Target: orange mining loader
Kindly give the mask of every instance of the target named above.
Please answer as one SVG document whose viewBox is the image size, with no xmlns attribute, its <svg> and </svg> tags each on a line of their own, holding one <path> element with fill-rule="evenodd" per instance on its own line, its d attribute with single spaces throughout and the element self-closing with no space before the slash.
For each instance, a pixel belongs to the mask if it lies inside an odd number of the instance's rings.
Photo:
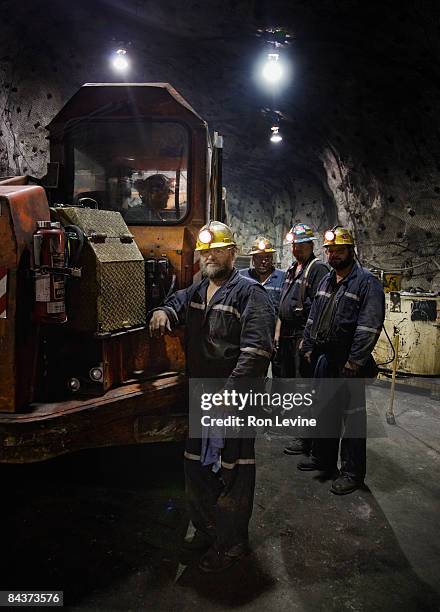
<svg viewBox="0 0 440 612">
<path fill-rule="evenodd" d="M 182 439 L 185 433 L 187 416 L 182 333 L 153 340 L 148 335 L 146 312 L 157 306 L 175 289 L 186 287 L 200 274 L 193 250 L 197 233 L 212 211 L 212 219 L 221 217 L 221 149 L 217 146 L 211 147 L 207 124 L 169 84 L 110 84 L 84 84 L 49 124 L 50 158 L 47 175 L 39 180 L 24 176 L 0 178 L 0 461 L 11 463 L 34 462 L 84 448 Z"/>
</svg>

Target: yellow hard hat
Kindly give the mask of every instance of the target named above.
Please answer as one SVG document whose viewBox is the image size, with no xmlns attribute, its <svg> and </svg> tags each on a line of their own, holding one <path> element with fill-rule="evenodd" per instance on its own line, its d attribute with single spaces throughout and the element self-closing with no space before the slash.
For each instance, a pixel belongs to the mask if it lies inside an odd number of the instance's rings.
<svg viewBox="0 0 440 612">
<path fill-rule="evenodd" d="M 271 253 L 276 252 L 272 244 L 268 238 L 261 236 L 257 237 L 253 244 L 252 249 L 249 253 L 249 255 L 253 255 L 265 253 Z"/>
<path fill-rule="evenodd" d="M 298 223 L 290 229 L 285 238 L 288 243 L 292 243 L 297 244 L 316 240 L 312 228 L 306 224 L 302 223 Z"/>
<path fill-rule="evenodd" d="M 210 221 L 208 224 L 202 227 L 198 234 L 195 251 L 199 251 L 230 246 L 237 246 L 231 229 L 226 225 L 218 221 Z"/>
<path fill-rule="evenodd" d="M 352 233 L 346 228 L 342 226 L 338 225 L 326 231 L 324 235 L 324 240 L 323 245 L 324 247 L 336 245 L 350 245 L 354 246 L 354 239 Z"/>
</svg>

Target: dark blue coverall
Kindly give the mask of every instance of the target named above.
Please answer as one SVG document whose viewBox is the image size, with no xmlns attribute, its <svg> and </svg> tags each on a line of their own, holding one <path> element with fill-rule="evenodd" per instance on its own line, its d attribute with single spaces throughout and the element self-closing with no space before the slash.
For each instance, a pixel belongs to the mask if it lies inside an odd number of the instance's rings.
<svg viewBox="0 0 440 612">
<path fill-rule="evenodd" d="M 352 270 L 338 285 L 336 281 L 336 274 L 334 270 L 324 277 L 320 284 L 305 327 L 302 348 L 302 353 L 313 352 L 311 356 L 315 378 L 339 378 L 346 362 L 350 361 L 360 366 L 357 376 L 361 378 L 370 376 L 374 365 L 374 361 L 371 354 L 379 336 L 384 319 L 385 309 L 384 292 L 380 281 L 366 269 L 354 262 Z M 366 437 L 343 437 L 341 443 L 341 472 L 359 482 L 363 481 L 366 471 Z M 356 418 L 357 422 L 363 419 L 366 424 L 365 390 L 363 386 L 362 398 L 357 397 L 354 406 L 350 399 L 350 395 L 340 389 L 337 400 L 330 401 L 325 409 L 330 411 L 339 432 L 349 418 Z M 318 462 L 331 471 L 337 465 L 339 438 L 323 438 L 314 441 L 313 454 Z M 327 313 L 327 324 L 323 327 L 323 314 L 334 292 L 335 296 L 331 313 Z"/>
<path fill-rule="evenodd" d="M 311 375 L 306 364 L 303 363 L 298 352 L 298 348 L 316 291 L 321 280 L 329 271 L 328 266 L 312 255 L 299 272 L 297 262 L 291 265 L 287 271 L 281 295 L 278 316 L 281 321 L 279 347 L 273 363 L 273 376 L 277 378 L 294 378 L 300 376 L 307 377 Z M 305 270 L 312 261 L 315 261 L 310 268 L 306 279 L 304 278 Z M 300 298 L 302 283 L 305 283 L 302 304 Z"/>
<path fill-rule="evenodd" d="M 268 292 L 275 309 L 275 314 L 277 317 L 279 307 L 282 288 L 284 283 L 286 274 L 282 269 L 274 268 L 271 274 L 262 284 Z M 259 280 L 254 268 L 239 270 L 241 275 L 255 280 L 259 283 Z"/>
<path fill-rule="evenodd" d="M 206 297 L 209 280 L 205 279 L 177 292 L 169 298 L 161 308 L 167 313 L 172 328 L 180 324 L 186 324 L 185 342 L 187 373 L 191 378 L 223 378 L 233 382 L 243 378 L 265 377 L 271 357 L 275 323 L 274 309 L 267 291 L 258 283 L 242 276 L 234 269 L 226 282 L 216 292 L 207 306 Z M 220 470 L 215 474 L 211 466 L 203 465 L 201 459 L 201 439 L 187 438 L 185 456 L 186 488 L 190 518 L 196 528 L 212 538 L 219 551 L 233 551 L 234 547 L 246 546 L 248 541 L 248 525 L 252 513 L 255 482 L 255 462 L 254 439 L 226 438 L 222 449 Z"/>
</svg>

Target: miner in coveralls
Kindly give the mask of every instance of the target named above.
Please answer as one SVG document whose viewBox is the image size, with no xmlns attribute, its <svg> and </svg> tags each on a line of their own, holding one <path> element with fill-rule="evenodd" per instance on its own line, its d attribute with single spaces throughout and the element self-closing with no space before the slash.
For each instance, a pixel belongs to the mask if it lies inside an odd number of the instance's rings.
<svg viewBox="0 0 440 612">
<path fill-rule="evenodd" d="M 314 379 L 361 379 L 376 375 L 375 364 L 371 354 L 380 334 L 384 319 L 385 307 L 384 291 L 379 280 L 355 260 L 354 243 L 353 237 L 349 230 L 341 226 L 337 226 L 325 233 L 324 245 L 332 271 L 324 277 L 319 285 L 305 328 L 301 350 L 305 358 L 312 366 Z M 345 433 L 330 437 L 323 435 L 314 441 L 311 458 L 298 464 L 300 470 L 320 470 L 337 475 L 330 490 L 339 495 L 350 493 L 362 485 L 366 472 L 366 435 L 347 436 L 347 430 L 353 429 L 352 425 L 365 432 L 366 419 L 365 390 L 362 384 L 362 394 L 352 392 L 349 384 L 344 388 L 343 381 L 339 391 L 325 404 L 323 418 L 330 419 L 340 433 L 345 427 Z M 341 447 L 341 465 L 339 475 L 337 468 L 339 443 Z"/>
<path fill-rule="evenodd" d="M 268 292 L 274 306 L 276 316 L 278 312 L 282 288 L 285 278 L 285 272 L 275 267 L 273 260 L 275 250 L 269 239 L 263 236 L 259 236 L 255 240 L 249 253 L 252 257 L 253 267 L 239 271 L 241 275 L 251 278 L 261 283 Z"/>
<path fill-rule="evenodd" d="M 304 360 L 299 350 L 299 345 L 302 339 L 303 332 L 316 291 L 321 280 L 329 271 L 328 267 L 314 255 L 314 242 L 316 238 L 311 228 L 303 223 L 298 223 L 290 229 L 286 236 L 286 242 L 292 245 L 292 253 L 295 259 L 294 263 L 287 270 L 284 285 L 282 290 L 275 335 L 275 354 L 272 371 L 275 378 L 287 378 L 310 377 L 311 372 L 310 364 Z M 302 438 L 293 438 L 291 442 L 284 450 L 287 455 L 310 454 L 312 439 Z"/>
<path fill-rule="evenodd" d="M 231 229 L 221 222 L 213 221 L 199 231 L 196 248 L 200 253 L 201 270 L 204 275 L 203 280 L 173 294 L 160 309 L 155 310 L 150 321 L 150 334 L 159 336 L 181 324 L 186 325 L 186 363 L 188 376 L 194 378 L 224 378 L 231 384 L 244 378 L 264 378 L 271 358 L 275 321 L 274 310 L 268 293 L 262 285 L 252 279 L 241 276 L 234 266 L 237 248 Z M 255 481 L 254 438 L 224 438 L 223 445 L 208 439 L 207 445 L 202 439 L 188 438 L 184 458 L 187 500 L 191 520 L 196 529 L 193 540 L 187 546 L 194 550 L 206 551 L 198 567 L 207 572 L 223 571 L 247 553 L 248 546 L 248 525 L 252 513 Z"/>
</svg>

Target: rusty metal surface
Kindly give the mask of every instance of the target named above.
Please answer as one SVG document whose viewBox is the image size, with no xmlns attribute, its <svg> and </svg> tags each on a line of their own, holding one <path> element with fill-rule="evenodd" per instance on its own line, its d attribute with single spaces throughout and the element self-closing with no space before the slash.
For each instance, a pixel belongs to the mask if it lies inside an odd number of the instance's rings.
<svg viewBox="0 0 440 612">
<path fill-rule="evenodd" d="M 28 177 L 26 176 L 14 176 L 12 177 L 7 177 L 0 180 L 0 186 L 21 185 L 27 185 L 28 183 Z"/>
<path fill-rule="evenodd" d="M 13 228 L 14 236 L 17 243 L 18 258 L 24 249 L 30 248 L 32 234 L 36 228 L 36 220 L 50 220 L 50 215 L 45 192 L 43 188 L 39 186 L 18 186 L 12 185 L 10 186 L 0 186 L 0 198 L 6 197 L 9 202 L 9 205 Z"/>
<path fill-rule="evenodd" d="M 193 277 L 193 250 L 197 231 L 206 222 L 207 200 L 207 152 L 208 136 L 206 124 L 169 85 L 90 84 L 79 91 L 49 125 L 51 161 L 65 168 L 64 138 L 70 129 L 89 115 L 116 119 L 137 117 L 164 118 L 186 124 L 191 134 L 190 161 L 189 214 L 181 225 L 165 227 L 129 227 L 137 243 L 121 245 L 142 251 L 133 257 L 110 240 L 107 244 L 89 243 L 85 249 L 86 287 L 90 300 L 79 292 L 69 296 L 74 312 L 81 307 L 84 322 L 92 309 L 103 322 L 99 329 L 104 331 L 145 322 L 145 282 L 143 257 L 167 255 L 177 277 L 177 289 L 190 285 Z M 147 382 L 128 384 L 110 390 L 97 399 L 64 401 L 54 404 L 32 404 L 26 414 L 0 414 L 0 461 L 15 463 L 38 461 L 84 448 L 180 439 L 186 432 L 185 383 L 182 376 L 160 376 Z M 9 344 L 3 343 L 3 362 L 9 360 L 11 366 L 8 371 L 0 369 L 0 410 L 14 410 L 32 400 L 34 353 L 38 344 L 31 322 L 31 292 L 22 282 L 30 265 L 31 243 L 36 220 L 50 220 L 45 192 L 41 187 L 21 186 L 27 179 L 15 176 L 0 184 L 0 202 L 15 202 L 7 216 L 0 217 L 0 257 L 9 262 L 14 318 L 0 322 L 0 344 L 7 336 Z M 141 376 L 185 369 L 182 333 L 152 341 L 144 331 L 131 338 L 109 343 L 104 353 L 111 362 L 110 383 L 118 384 L 134 370 Z M 85 210 L 84 229 L 108 234 L 127 233 L 127 228 L 120 215 L 107 226 L 97 211 Z M 57 188 L 50 192 L 52 202 L 71 202 L 69 177 L 61 171 Z M 17 340 L 14 333 L 19 321 L 15 317 L 17 293 L 23 297 L 20 318 L 21 337 Z M 23 393 L 20 399 L 1 407 L 1 399 L 14 389 Z M 68 224 L 81 225 L 78 218 L 71 217 Z M 133 361 L 124 358 L 131 345 Z M 109 318 L 100 312 L 108 306 Z M 136 315 L 131 320 L 125 308 Z M 114 229 L 123 223 L 124 232 Z M 87 330 L 96 331 L 97 325 L 91 325 Z"/>
<path fill-rule="evenodd" d="M 32 237 L 38 220 L 49 220 L 50 216 L 45 192 L 40 186 L 32 186 L 0 185 L 0 265 L 8 268 L 7 299 L 7 318 L 0 321 L 0 412 L 13 412 L 29 403 L 32 399 L 34 385 L 36 344 L 36 331 L 32 324 L 32 288 L 30 284 L 29 272 L 31 264 Z"/>
<path fill-rule="evenodd" d="M 177 92 L 171 85 L 164 83 L 89 83 L 82 86 L 79 90 L 69 101 L 46 127 L 50 131 L 60 124 L 79 117 L 84 117 L 92 113 L 99 117 L 118 116 L 134 116 L 132 106 L 136 109 L 137 116 L 150 116 L 154 114 L 158 116 L 164 116 L 168 118 L 179 117 L 194 125 L 206 127 L 206 124 L 188 103 Z"/>
<path fill-rule="evenodd" d="M 140 384 L 132 384 L 112 390 L 99 399 L 36 405 L 31 414 L 15 415 L 0 415 L 0 462 L 13 463 L 24 463 L 44 460 L 81 449 L 106 446 L 174 440 L 183 438 L 187 429 L 186 382 L 183 376 L 171 374 Z"/>
<path fill-rule="evenodd" d="M 102 396 L 110 389 L 135 382 L 142 382 L 169 371 L 184 372 L 184 353 L 183 330 L 179 329 L 175 334 L 155 339 L 150 338 L 146 327 L 132 329 L 103 337 L 97 337 L 91 334 L 69 329 L 67 325 L 59 327 L 45 330 L 44 342 L 46 359 L 45 371 L 41 374 L 40 383 L 35 401 L 50 402 L 67 402 L 73 399 Z M 102 377 L 98 380 L 91 379 L 90 372 L 95 367 L 102 367 Z M 69 390 L 69 381 L 76 378 L 80 386 L 76 393 Z"/>
<path fill-rule="evenodd" d="M 183 288 L 189 286 L 192 282 L 193 278 L 193 252 L 195 244 L 195 239 L 199 226 L 188 226 L 184 227 L 180 226 L 156 227 L 140 226 L 130 226 L 130 231 L 134 236 L 140 250 L 145 258 L 167 256 L 172 266 L 177 278 L 177 288 Z"/>
</svg>

